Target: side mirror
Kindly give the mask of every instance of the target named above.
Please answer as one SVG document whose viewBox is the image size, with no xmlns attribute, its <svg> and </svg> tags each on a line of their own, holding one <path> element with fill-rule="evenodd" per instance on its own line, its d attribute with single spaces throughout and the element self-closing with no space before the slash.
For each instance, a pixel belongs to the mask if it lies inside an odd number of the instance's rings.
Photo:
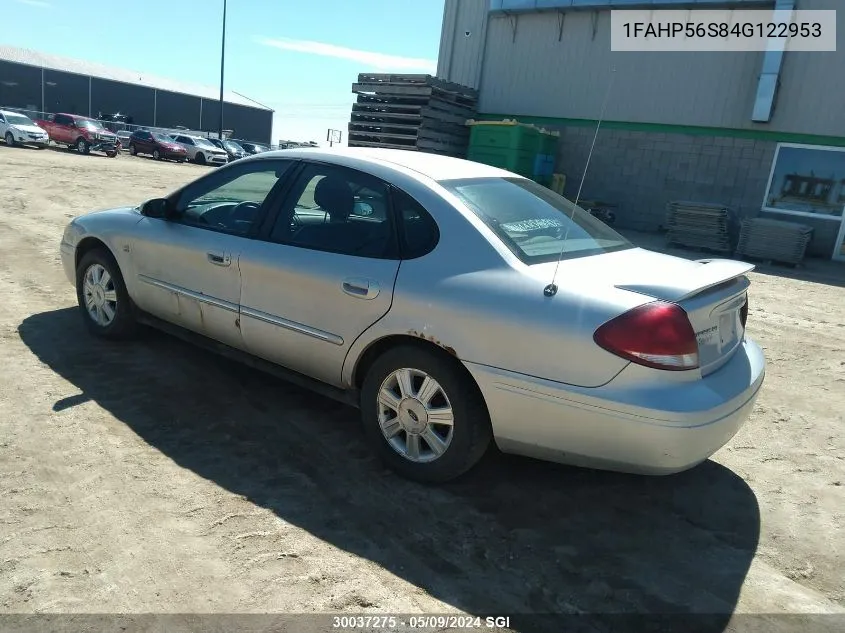
<svg viewBox="0 0 845 633">
<path fill-rule="evenodd" d="M 157 198 L 146 201 L 140 207 L 141 214 L 146 217 L 167 219 L 171 215 L 171 211 L 169 201 L 164 198 Z"/>
</svg>

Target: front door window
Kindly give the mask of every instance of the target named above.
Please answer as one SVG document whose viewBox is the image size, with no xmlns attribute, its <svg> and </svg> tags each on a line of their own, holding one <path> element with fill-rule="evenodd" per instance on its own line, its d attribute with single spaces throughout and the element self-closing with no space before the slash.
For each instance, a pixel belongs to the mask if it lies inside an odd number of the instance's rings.
<svg viewBox="0 0 845 633">
<path fill-rule="evenodd" d="M 266 212 L 265 205 L 274 189 L 286 173 L 291 163 L 287 161 L 261 161 L 219 172 L 220 177 L 199 181 L 184 191 L 178 200 L 175 221 L 191 226 L 238 235 L 249 235 L 256 229 L 259 218 Z"/>
</svg>

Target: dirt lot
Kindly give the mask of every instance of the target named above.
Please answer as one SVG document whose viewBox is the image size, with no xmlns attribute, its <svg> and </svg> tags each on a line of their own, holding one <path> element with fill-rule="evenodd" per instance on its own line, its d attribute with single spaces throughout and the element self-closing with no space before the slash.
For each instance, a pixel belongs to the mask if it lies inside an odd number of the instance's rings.
<svg viewBox="0 0 845 633">
<path fill-rule="evenodd" d="M 152 198 L 206 172 L 204 168 L 123 156 L 119 159 L 0 147 L 0 357 L 5 361 L 0 380 L 0 611 L 8 613 L 209 612 L 464 612 L 488 614 L 612 612 L 845 613 L 845 289 L 845 270 L 829 268 L 827 283 L 798 280 L 796 274 L 754 273 L 749 332 L 767 348 L 768 378 L 750 422 L 729 445 L 701 467 L 676 477 L 645 478 L 580 470 L 492 454 L 468 478 L 436 490 L 398 480 L 370 457 L 358 433 L 357 412 L 154 332 L 131 344 L 110 345 L 86 336 L 75 310 L 75 297 L 60 268 L 57 245 L 67 219 L 84 211 Z"/>
</svg>

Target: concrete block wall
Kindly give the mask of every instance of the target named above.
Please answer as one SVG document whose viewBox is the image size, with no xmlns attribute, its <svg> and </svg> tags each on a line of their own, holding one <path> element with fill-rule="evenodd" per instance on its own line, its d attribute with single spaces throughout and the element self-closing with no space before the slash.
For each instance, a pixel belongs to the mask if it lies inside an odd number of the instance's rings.
<svg viewBox="0 0 845 633">
<path fill-rule="evenodd" d="M 656 231 L 664 225 L 667 203 L 673 199 L 724 204 L 734 210 L 740 218 L 759 216 L 777 143 L 769 141 L 672 133 L 621 130 L 603 127 L 599 132 L 581 195 L 581 199 L 597 199 L 616 204 L 618 227 L 647 231 Z M 574 201 L 596 130 L 594 126 L 555 127 L 560 133 L 556 171 L 566 175 L 566 195 Z M 804 222 L 816 228 L 808 254 L 829 258 L 840 224 L 773 213 L 776 219 Z"/>
<path fill-rule="evenodd" d="M 743 216 L 755 216 L 759 213 L 777 143 L 734 138 L 632 131 L 601 128 L 582 190 L 582 199 L 600 199 L 617 204 L 617 221 L 621 227 L 642 230 L 656 230 L 664 224 L 666 204 L 674 199 L 725 204 Z M 595 127 L 562 127 L 556 169 L 567 176 L 567 196 L 575 196 L 585 167 Z"/>
</svg>

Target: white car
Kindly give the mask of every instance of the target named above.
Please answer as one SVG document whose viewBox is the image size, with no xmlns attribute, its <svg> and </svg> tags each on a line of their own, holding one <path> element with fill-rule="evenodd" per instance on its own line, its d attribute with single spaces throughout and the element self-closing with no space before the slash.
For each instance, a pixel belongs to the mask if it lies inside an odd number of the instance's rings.
<svg viewBox="0 0 845 633">
<path fill-rule="evenodd" d="M 202 137 L 180 134 L 172 134 L 171 137 L 177 143 L 186 149 L 188 153 L 188 159 L 200 165 L 223 165 L 229 162 L 228 155 L 226 151 L 217 147 L 209 141 Z"/>
<path fill-rule="evenodd" d="M 12 111 L 0 110 L 0 136 L 4 139 L 7 146 L 24 145 L 34 146 L 40 149 L 47 147 L 49 143 L 49 137 L 47 131 L 35 124 L 28 116 Z"/>
</svg>

